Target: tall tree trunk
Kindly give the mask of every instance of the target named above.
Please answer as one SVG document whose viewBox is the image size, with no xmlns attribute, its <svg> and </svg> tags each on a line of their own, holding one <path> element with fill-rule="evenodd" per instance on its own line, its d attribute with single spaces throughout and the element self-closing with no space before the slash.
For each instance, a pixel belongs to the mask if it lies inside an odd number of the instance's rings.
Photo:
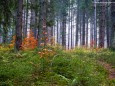
<svg viewBox="0 0 115 86">
<path fill-rule="evenodd" d="M 77 11 L 76 15 L 77 13 L 76 20 L 76 41 L 75 45 L 78 46 L 78 38 L 79 26 L 79 16 L 80 18 L 79 13 L 79 0 L 77 0 Z"/>
<path fill-rule="evenodd" d="M 73 8 L 72 10 L 73 4 L 71 7 L 71 32 L 70 30 L 71 34 L 71 50 L 73 47 L 73 15 L 72 17 L 73 13 Z"/>
<path fill-rule="evenodd" d="M 21 47 L 22 43 L 22 19 L 23 5 L 23 0 L 17 0 L 17 13 L 16 26 L 16 41 L 15 46 L 17 51 L 19 51 Z"/>
<path fill-rule="evenodd" d="M 80 46 L 82 46 L 82 12 L 80 12 L 80 29 L 79 27 L 80 31 L 79 29 L 80 35 Z"/>
<path fill-rule="evenodd" d="M 31 15 L 30 24 L 30 28 L 32 31 L 35 38 L 37 38 L 37 28 L 35 26 L 37 25 L 35 25 L 37 21 L 36 20 L 35 7 L 35 3 L 38 3 L 34 1 L 36 0 L 31 0 Z"/>
<path fill-rule="evenodd" d="M 2 39 L 3 35 L 2 37 L 2 33 L 1 24 L 0 25 L 0 44 L 1 44 L 3 40 Z"/>
<path fill-rule="evenodd" d="M 65 50 L 66 46 L 66 17 L 67 16 L 63 15 L 62 26 L 62 45 L 64 48 Z"/>
<path fill-rule="evenodd" d="M 26 33 L 26 10 L 27 9 L 23 8 L 23 25 L 22 29 L 23 33 L 23 38 L 27 36 L 25 35 Z"/>
<path fill-rule="evenodd" d="M 93 48 L 94 46 L 94 39 L 93 37 L 94 33 L 93 35 L 94 30 L 93 23 L 93 15 L 90 19 L 90 47 Z"/>
<path fill-rule="evenodd" d="M 105 33 L 105 4 L 102 4 L 101 7 L 100 14 L 99 27 L 99 47 L 102 48 L 104 47 L 104 43 Z M 106 0 L 101 0 L 103 2 Z"/>
<path fill-rule="evenodd" d="M 48 30 L 47 28 L 48 34 L 49 41 L 48 39 L 49 44 L 53 45 L 52 41 L 53 43 L 53 28 L 54 30 L 53 25 L 55 21 L 55 17 L 54 8 L 54 0 L 50 0 L 49 2 L 48 0 L 47 11 L 47 22 Z"/>
<path fill-rule="evenodd" d="M 88 31 L 89 27 L 88 29 L 89 24 L 88 19 L 89 21 L 89 17 L 88 10 L 87 10 L 86 23 L 86 45 L 88 48 L 88 36 L 89 36 Z"/>
<path fill-rule="evenodd" d="M 7 42 L 8 32 L 8 26 L 9 22 L 8 24 L 9 20 L 9 14 L 8 10 L 9 12 L 8 7 L 8 3 L 7 2 L 9 1 L 5 0 L 4 1 L 2 4 L 3 4 L 3 18 L 4 16 L 3 22 L 4 20 L 3 25 L 3 43 L 6 43 Z"/>
<path fill-rule="evenodd" d="M 85 45 L 85 13 L 86 15 L 85 11 L 86 12 L 84 7 L 83 12 L 83 27 L 82 31 L 83 29 L 82 34 L 82 45 Z"/>
<path fill-rule="evenodd" d="M 47 38 L 48 40 L 47 35 L 47 30 L 46 26 L 47 28 L 46 23 L 46 10 L 47 0 L 41 0 L 39 1 L 40 9 L 39 13 L 40 11 L 39 16 L 39 24 L 38 37 L 39 35 L 38 40 L 38 47 L 41 47 L 41 44 L 45 47 L 47 43 Z"/>
<path fill-rule="evenodd" d="M 96 14 L 97 10 L 96 3 L 94 5 L 94 46 L 97 47 L 97 12 Z M 96 2 L 96 0 L 93 1 Z"/>
<path fill-rule="evenodd" d="M 70 49 L 70 27 L 71 29 L 70 24 L 70 11 L 71 13 L 70 8 L 70 3 L 69 1 L 69 6 L 68 11 L 69 9 L 69 14 L 68 27 L 68 49 Z"/>
<path fill-rule="evenodd" d="M 107 48 L 111 47 L 110 46 L 110 38 L 111 34 L 110 36 L 111 32 L 110 33 L 111 29 L 111 18 L 110 20 L 111 16 L 111 10 L 109 6 L 109 4 L 107 4 L 108 8 L 107 7 L 107 12 L 106 25 L 106 30 L 107 42 Z M 110 0 L 108 0 L 108 1 L 109 1 Z"/>
<path fill-rule="evenodd" d="M 3 27 L 3 43 L 5 44 L 7 41 L 7 37 L 8 33 L 7 26 L 6 22 L 4 22 Z"/>
<path fill-rule="evenodd" d="M 113 3 L 112 2 L 111 9 L 111 18 L 112 24 L 111 37 L 111 47 L 115 49 L 115 4 Z M 114 0 L 110 0 L 113 2 L 115 2 Z"/>
<path fill-rule="evenodd" d="M 57 17 L 57 43 L 59 43 L 59 34 L 58 36 L 59 29 L 58 24 L 59 26 L 59 21 Z"/>
<path fill-rule="evenodd" d="M 29 0 L 27 0 L 26 3 L 26 22 L 25 27 L 23 32 L 25 33 L 23 33 L 25 38 L 27 35 L 27 29 L 29 29 L 28 26 L 28 14 L 29 16 L 28 12 L 28 8 L 29 8 L 28 4 Z"/>
</svg>

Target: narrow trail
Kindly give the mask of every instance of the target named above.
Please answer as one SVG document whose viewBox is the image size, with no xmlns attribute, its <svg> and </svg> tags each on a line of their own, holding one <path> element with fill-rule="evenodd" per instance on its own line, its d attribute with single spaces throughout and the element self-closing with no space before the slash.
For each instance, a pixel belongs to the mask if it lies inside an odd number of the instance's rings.
<svg viewBox="0 0 115 86">
<path fill-rule="evenodd" d="M 98 61 L 98 63 L 102 65 L 105 69 L 106 70 L 107 70 L 109 75 L 108 78 L 111 79 L 115 79 L 115 68 L 112 67 L 112 65 L 102 61 Z"/>
</svg>

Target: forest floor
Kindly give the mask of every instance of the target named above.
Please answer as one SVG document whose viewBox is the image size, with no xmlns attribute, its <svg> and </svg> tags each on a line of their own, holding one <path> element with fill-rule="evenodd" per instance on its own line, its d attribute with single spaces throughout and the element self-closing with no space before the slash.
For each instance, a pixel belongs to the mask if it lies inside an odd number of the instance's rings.
<svg viewBox="0 0 115 86">
<path fill-rule="evenodd" d="M 108 79 L 115 79 L 115 68 L 110 64 L 106 62 L 102 61 L 98 61 L 99 64 L 103 66 L 106 71 L 107 69 L 108 75 Z"/>
<path fill-rule="evenodd" d="M 1 47 L 0 50 L 0 86 L 115 86 L 115 51 L 114 51 L 107 49 L 98 49 L 100 50 L 95 49 L 77 48 L 72 50 L 68 50 L 66 51 L 57 46 L 55 47 L 51 46 L 46 49 L 42 49 L 42 50 L 39 49 L 20 51 L 16 53 L 13 49 L 9 49 L 8 47 Z"/>
</svg>

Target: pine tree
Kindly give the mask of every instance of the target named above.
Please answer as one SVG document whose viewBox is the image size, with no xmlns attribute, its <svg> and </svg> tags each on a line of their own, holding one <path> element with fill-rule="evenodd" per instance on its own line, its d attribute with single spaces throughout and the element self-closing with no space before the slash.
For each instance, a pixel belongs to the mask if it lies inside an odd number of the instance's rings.
<svg viewBox="0 0 115 86">
<path fill-rule="evenodd" d="M 22 43 L 22 19 L 23 5 L 23 0 L 17 0 L 17 12 L 16 25 L 16 41 L 15 46 L 17 51 L 18 50 L 19 51 L 21 47 Z"/>
</svg>

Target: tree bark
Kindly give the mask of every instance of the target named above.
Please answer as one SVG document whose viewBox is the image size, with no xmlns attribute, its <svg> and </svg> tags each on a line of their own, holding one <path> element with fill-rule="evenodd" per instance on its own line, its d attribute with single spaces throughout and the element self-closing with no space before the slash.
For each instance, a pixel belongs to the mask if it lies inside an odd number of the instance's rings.
<svg viewBox="0 0 115 86">
<path fill-rule="evenodd" d="M 79 26 L 79 16 L 80 18 L 79 13 L 79 0 L 77 0 L 77 11 L 76 15 L 77 13 L 76 20 L 76 41 L 75 45 L 78 46 L 78 38 Z"/>
<path fill-rule="evenodd" d="M 62 45 L 64 48 L 65 50 L 66 46 L 66 17 L 67 16 L 63 15 L 62 26 L 63 26 L 62 29 Z"/>
<path fill-rule="evenodd" d="M 17 51 L 19 51 L 21 47 L 22 43 L 22 19 L 23 5 L 23 0 L 17 0 L 17 4 L 18 2 L 17 7 L 17 13 L 16 26 L 16 41 L 15 46 Z"/>
<path fill-rule="evenodd" d="M 100 14 L 99 27 L 99 47 L 102 48 L 104 47 L 104 43 L 105 33 L 105 4 L 102 4 L 101 7 Z M 102 0 L 103 3 L 105 0 Z"/>
<path fill-rule="evenodd" d="M 46 16 L 46 11 L 47 7 L 46 9 L 47 1 L 48 0 L 40 0 L 39 2 L 40 8 L 39 13 L 40 11 L 39 16 L 39 24 L 38 37 L 38 47 L 41 47 L 42 44 L 44 47 L 47 45 L 47 38 L 48 40 L 47 35 L 47 29 L 46 22 L 46 18 L 47 14 Z"/>
<path fill-rule="evenodd" d="M 86 12 L 85 14 L 86 11 L 84 7 L 83 9 L 83 27 L 82 31 L 83 29 L 82 34 L 82 45 L 85 45 L 85 16 Z"/>
<path fill-rule="evenodd" d="M 111 37 L 111 48 L 114 48 L 115 50 L 115 4 L 113 3 L 112 2 L 111 9 L 111 18 L 112 24 Z M 115 2 L 114 0 L 110 0 L 113 2 Z"/>
</svg>

